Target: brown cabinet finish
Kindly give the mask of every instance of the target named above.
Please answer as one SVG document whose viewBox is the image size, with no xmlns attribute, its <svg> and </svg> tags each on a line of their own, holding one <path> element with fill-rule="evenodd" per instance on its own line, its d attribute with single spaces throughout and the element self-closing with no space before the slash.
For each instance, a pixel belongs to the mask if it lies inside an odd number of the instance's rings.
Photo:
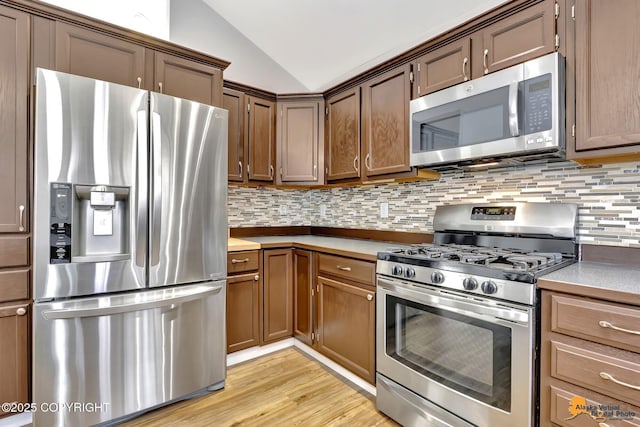
<svg viewBox="0 0 640 427">
<path fill-rule="evenodd" d="M 640 49 L 640 3 L 634 0 L 620 0 L 613 2 L 590 0 L 576 0 L 575 7 L 576 130 L 575 152 L 569 153 L 569 157 L 578 159 L 582 158 L 637 154 L 640 141 L 640 70 L 636 54 Z"/>
<path fill-rule="evenodd" d="M 318 318 L 317 345 L 320 352 L 371 383 L 374 383 L 375 369 L 374 333 L 375 329 L 375 288 L 367 289 L 319 276 L 317 280 L 318 286 Z"/>
<path fill-rule="evenodd" d="M 249 97 L 248 130 L 248 153 L 249 157 L 248 174 L 249 180 L 274 182 L 275 166 L 274 162 L 275 156 L 275 103 L 264 99 L 253 97 Z"/>
<path fill-rule="evenodd" d="M 0 194 L 2 198 L 0 205 L 0 233 L 28 232 L 28 180 L 29 172 L 27 131 L 28 127 L 29 73 L 29 50 L 30 42 L 29 15 L 0 5 L 0 170 Z"/>
<path fill-rule="evenodd" d="M 293 265 L 294 271 L 293 275 L 294 285 L 294 298 L 293 329 L 293 336 L 308 345 L 312 345 L 313 319 L 313 283 L 312 252 L 305 250 L 295 249 L 293 252 Z"/>
<path fill-rule="evenodd" d="M 254 250 L 252 251 L 247 251 L 231 252 L 227 254 L 227 274 L 236 274 L 251 271 L 257 271 L 259 268 L 259 250 Z"/>
<path fill-rule="evenodd" d="M 0 270 L 0 303 L 12 301 L 25 300 L 29 299 L 29 269 L 18 269 L 16 270 Z"/>
<path fill-rule="evenodd" d="M 472 74 L 474 78 L 553 52 L 555 48 L 555 1 L 547 0 L 500 20 L 488 26 L 472 36 L 473 59 L 472 64 Z"/>
<path fill-rule="evenodd" d="M 293 253 L 292 249 L 263 250 L 263 343 L 268 343 L 293 336 Z"/>
<path fill-rule="evenodd" d="M 409 103 L 411 96 L 410 91 L 411 87 L 410 78 L 411 68 L 410 64 L 406 64 L 368 81 L 362 85 L 362 141 L 363 177 L 369 177 L 407 171 L 411 170 L 409 162 Z"/>
<path fill-rule="evenodd" d="M 471 40 L 468 36 L 461 39 L 454 41 L 427 53 L 416 60 L 417 66 L 417 77 L 418 81 L 416 93 L 418 97 L 437 91 L 468 80 L 471 78 Z"/>
<path fill-rule="evenodd" d="M 145 48 L 140 45 L 86 29 L 61 22 L 56 22 L 56 35 L 55 66 L 56 70 L 110 82 L 137 87 L 145 87 L 148 83 L 144 80 L 145 76 Z"/>
<path fill-rule="evenodd" d="M 318 270 L 320 274 L 329 275 L 348 280 L 359 282 L 369 286 L 374 286 L 375 282 L 375 263 L 339 256 L 322 253 L 318 253 Z"/>
<path fill-rule="evenodd" d="M 226 324 L 227 336 L 227 354 L 254 346 L 260 345 L 260 291 L 261 283 L 258 271 L 250 274 L 245 274 L 233 276 L 227 279 L 227 293 L 226 300 L 227 320 Z"/>
<path fill-rule="evenodd" d="M 155 52 L 154 91 L 210 105 L 222 107 L 222 71 L 214 67 L 165 53 Z"/>
<path fill-rule="evenodd" d="M 244 182 L 246 175 L 246 163 L 245 163 L 247 147 L 246 138 L 248 134 L 245 128 L 247 123 L 245 119 L 247 102 L 246 104 L 244 93 L 236 90 L 224 87 L 223 90 L 223 107 L 229 111 L 228 130 L 228 180 L 236 182 Z"/>
<path fill-rule="evenodd" d="M 27 403 L 29 398 L 29 356 L 28 352 L 29 338 L 29 304 L 24 304 L 8 306 L 0 306 L 0 343 L 2 343 L 0 354 L 0 402 L 14 402 Z M 0 416 L 7 414 L 0 410 Z"/>
<path fill-rule="evenodd" d="M 14 267 L 27 266 L 30 264 L 29 257 L 29 237 L 25 236 L 0 236 L 0 267 Z"/>
<path fill-rule="evenodd" d="M 621 411 L 636 412 L 627 419 L 616 419 L 612 414 L 602 414 L 601 425 L 614 426 L 625 426 L 638 425 L 640 400 L 640 376 L 640 355 L 634 336 L 639 332 L 637 319 L 640 314 L 640 307 L 620 304 L 550 291 L 543 291 L 541 303 L 540 400 L 540 426 L 580 426 L 595 422 L 589 414 L 579 414 L 573 418 L 570 408 L 575 398 L 586 399 L 587 404 L 618 406 Z"/>
<path fill-rule="evenodd" d="M 326 136 L 326 175 L 327 181 L 333 181 L 343 179 L 360 177 L 360 87 L 343 92 L 327 99 Z"/>
<path fill-rule="evenodd" d="M 319 113 L 320 103 L 316 101 L 302 101 L 298 102 L 279 102 L 279 122 L 277 128 L 278 138 L 279 176 L 278 183 L 291 183 L 295 182 L 318 183 L 319 171 L 320 137 L 319 130 Z"/>
</svg>

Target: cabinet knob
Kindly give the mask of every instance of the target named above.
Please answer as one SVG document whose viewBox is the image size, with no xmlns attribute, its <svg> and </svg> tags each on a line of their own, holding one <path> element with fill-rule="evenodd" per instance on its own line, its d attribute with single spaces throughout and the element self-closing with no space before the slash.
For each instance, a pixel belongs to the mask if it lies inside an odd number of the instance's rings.
<svg viewBox="0 0 640 427">
<path fill-rule="evenodd" d="M 373 299 L 373 295 L 371 294 L 367 294 L 367 299 L 368 301 L 372 301 Z"/>
<path fill-rule="evenodd" d="M 258 281 L 259 279 L 259 275 L 255 275 L 254 278 L 255 281 Z"/>
<path fill-rule="evenodd" d="M 26 309 L 22 307 L 21 307 L 17 309 L 16 312 L 17 315 L 22 316 L 26 314 Z"/>
</svg>

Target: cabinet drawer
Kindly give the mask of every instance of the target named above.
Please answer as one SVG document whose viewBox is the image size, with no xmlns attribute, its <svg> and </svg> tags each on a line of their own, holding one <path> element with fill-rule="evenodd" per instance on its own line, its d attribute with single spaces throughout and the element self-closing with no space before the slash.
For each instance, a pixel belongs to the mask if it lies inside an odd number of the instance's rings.
<svg viewBox="0 0 640 427">
<path fill-rule="evenodd" d="M 24 300 L 29 298 L 29 269 L 20 269 L 22 270 L 0 271 L 0 303 L 9 301 Z"/>
<path fill-rule="evenodd" d="M 0 267 L 12 267 L 25 266 L 29 265 L 29 258 L 28 254 L 29 250 L 29 238 L 21 236 L 19 237 L 0 237 Z"/>
<path fill-rule="evenodd" d="M 230 252 L 227 256 L 227 274 L 233 274 L 243 272 L 258 270 L 259 266 L 259 251 L 254 251 Z"/>
<path fill-rule="evenodd" d="M 331 275 L 361 282 L 371 286 L 375 286 L 375 264 L 370 262 L 337 256 L 320 253 L 318 256 L 318 267 L 320 273 L 326 273 Z"/>
<path fill-rule="evenodd" d="M 610 345 L 640 353 L 640 310 L 612 303 L 602 302 L 597 302 L 584 298 L 569 296 L 553 295 L 551 305 L 551 330 L 560 333 Z"/>
<path fill-rule="evenodd" d="M 551 376 L 607 395 L 634 405 L 640 405 L 640 355 L 613 349 L 603 348 L 602 353 L 555 341 L 551 341 Z"/>
<path fill-rule="evenodd" d="M 545 420 L 547 415 L 555 425 L 566 427 L 596 426 L 625 427 L 640 426 L 640 409 L 598 394 L 571 387 L 569 384 L 561 387 L 549 386 L 550 400 L 550 414 L 541 414 L 541 419 Z M 602 415 L 597 414 L 598 409 L 603 411 Z M 599 417 L 598 422 L 593 417 Z M 593 416 L 591 410 L 596 411 Z M 576 405 L 581 406 L 576 409 Z"/>
</svg>

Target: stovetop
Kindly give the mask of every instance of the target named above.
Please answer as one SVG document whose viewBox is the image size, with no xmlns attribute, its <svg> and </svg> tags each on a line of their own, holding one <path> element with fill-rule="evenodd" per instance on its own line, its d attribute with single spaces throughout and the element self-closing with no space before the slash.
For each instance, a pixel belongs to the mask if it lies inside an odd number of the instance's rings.
<svg viewBox="0 0 640 427">
<path fill-rule="evenodd" d="M 538 277 L 575 262 L 574 257 L 564 255 L 558 252 L 533 252 L 517 249 L 508 249 L 456 244 L 418 244 L 407 247 L 391 247 L 384 251 L 378 253 L 378 259 L 398 263 L 471 274 L 486 277 L 529 283 L 534 283 Z"/>
</svg>

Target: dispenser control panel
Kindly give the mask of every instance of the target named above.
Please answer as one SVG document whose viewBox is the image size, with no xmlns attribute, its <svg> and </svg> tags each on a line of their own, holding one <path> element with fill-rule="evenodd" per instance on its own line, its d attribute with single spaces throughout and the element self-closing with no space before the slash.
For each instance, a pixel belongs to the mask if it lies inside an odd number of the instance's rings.
<svg viewBox="0 0 640 427">
<path fill-rule="evenodd" d="M 72 200 L 72 185 L 69 183 L 51 183 L 50 192 L 50 201 L 51 205 L 50 214 L 50 264 L 71 263 L 71 258 Z"/>
</svg>

